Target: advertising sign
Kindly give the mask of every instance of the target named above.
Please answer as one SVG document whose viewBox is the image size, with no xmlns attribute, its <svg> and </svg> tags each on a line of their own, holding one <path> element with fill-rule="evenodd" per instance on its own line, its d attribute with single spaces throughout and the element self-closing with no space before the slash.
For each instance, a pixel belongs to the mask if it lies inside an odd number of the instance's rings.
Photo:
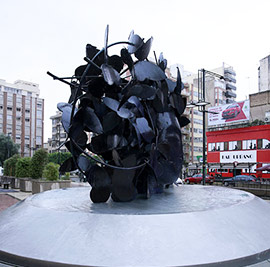
<svg viewBox="0 0 270 267">
<path fill-rule="evenodd" d="M 244 100 L 246 101 L 237 102 L 230 104 L 223 105 L 219 106 L 211 107 L 207 110 L 209 111 L 208 116 L 208 126 L 219 125 L 224 124 L 249 120 L 250 112 L 250 105 L 249 100 Z"/>
<path fill-rule="evenodd" d="M 243 163 L 255 163 L 257 160 L 257 152 L 256 150 L 252 150 L 248 151 L 248 150 L 246 151 L 232 151 L 220 152 L 220 163 L 230 163 L 234 162 Z"/>
</svg>

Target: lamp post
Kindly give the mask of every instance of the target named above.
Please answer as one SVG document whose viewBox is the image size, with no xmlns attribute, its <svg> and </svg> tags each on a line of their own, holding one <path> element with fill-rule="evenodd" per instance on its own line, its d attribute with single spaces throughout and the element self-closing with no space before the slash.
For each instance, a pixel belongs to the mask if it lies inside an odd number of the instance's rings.
<svg viewBox="0 0 270 267">
<path fill-rule="evenodd" d="M 206 93 L 205 82 L 205 78 L 207 73 L 211 76 L 215 76 L 219 78 L 219 79 L 223 79 L 225 78 L 221 75 L 204 69 L 200 69 L 199 71 L 198 69 L 198 96 L 199 100 L 197 103 L 193 102 L 187 104 L 187 107 L 191 108 L 198 107 L 202 107 L 202 109 L 198 111 L 202 112 L 203 118 L 203 154 L 202 177 L 202 181 L 203 185 L 205 185 L 206 175 L 206 114 L 206 105 L 211 104 L 208 102 L 206 102 L 206 96 L 205 91 Z M 202 87 L 201 98 L 200 95 L 200 72 L 201 74 L 201 89 Z"/>
</svg>

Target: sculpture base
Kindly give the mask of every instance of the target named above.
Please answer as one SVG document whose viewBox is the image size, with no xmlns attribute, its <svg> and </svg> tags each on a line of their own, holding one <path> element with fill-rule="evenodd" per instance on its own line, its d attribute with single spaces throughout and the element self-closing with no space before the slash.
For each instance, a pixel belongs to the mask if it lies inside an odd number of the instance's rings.
<svg viewBox="0 0 270 267">
<path fill-rule="evenodd" d="M 187 186 L 171 187 L 162 194 L 152 196 L 150 200 L 138 199 L 129 203 L 118 203 L 111 201 L 95 205 L 89 201 L 89 188 L 73 188 L 48 191 L 29 197 L 25 200 L 7 209 L 0 214 L 0 258 L 3 263 L 24 266 L 205 266 L 246 266 L 262 262 L 270 257 L 270 233 L 269 229 L 270 213 L 270 204 L 244 191 L 212 186 Z"/>
</svg>

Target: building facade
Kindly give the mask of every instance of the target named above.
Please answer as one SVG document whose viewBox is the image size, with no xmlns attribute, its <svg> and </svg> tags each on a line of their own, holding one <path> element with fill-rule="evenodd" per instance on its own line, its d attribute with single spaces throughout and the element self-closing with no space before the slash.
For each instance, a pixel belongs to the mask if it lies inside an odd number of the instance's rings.
<svg viewBox="0 0 270 267">
<path fill-rule="evenodd" d="M 247 127 L 216 131 L 207 132 L 207 145 L 208 149 L 207 158 L 208 165 L 211 173 L 222 174 L 223 177 L 231 177 L 235 175 L 244 174 L 253 175 L 260 178 L 270 178 L 270 173 L 264 172 L 256 172 L 254 169 L 270 164 L 270 124 L 265 125 L 262 125 Z M 220 170 L 216 172 L 212 169 Z"/>
<path fill-rule="evenodd" d="M 253 121 L 257 120 L 262 121 L 266 123 L 270 123 L 270 90 L 266 90 L 268 91 L 263 91 L 258 93 L 252 94 L 249 95 L 250 103 L 250 120 Z"/>
<path fill-rule="evenodd" d="M 259 92 L 263 92 L 269 90 L 270 90 L 270 55 L 269 55 L 264 58 L 260 60 L 260 65 L 258 69 L 258 84 Z"/>
<path fill-rule="evenodd" d="M 58 149 L 61 144 L 66 140 L 67 136 L 67 135 L 65 132 L 61 122 L 62 114 L 60 111 L 57 111 L 55 115 L 51 116 L 50 118 L 52 121 L 52 138 L 48 140 L 48 145 L 49 153 L 59 152 L 68 152 L 68 151 L 65 146 L 63 146 L 59 149 Z"/>
<path fill-rule="evenodd" d="M 14 142 L 19 145 L 19 152 L 23 158 L 24 157 L 32 156 L 36 149 L 43 147 L 44 131 L 44 99 L 39 98 L 40 91 L 38 84 L 20 80 L 15 81 L 14 84 L 8 83 L 4 80 L 0 80 L 0 132 L 11 137 Z"/>
</svg>

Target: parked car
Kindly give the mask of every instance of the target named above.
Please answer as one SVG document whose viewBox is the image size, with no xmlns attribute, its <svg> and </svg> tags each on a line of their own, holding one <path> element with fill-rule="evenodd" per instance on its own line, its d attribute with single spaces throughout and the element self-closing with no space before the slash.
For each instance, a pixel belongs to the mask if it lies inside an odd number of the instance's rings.
<svg viewBox="0 0 270 267">
<path fill-rule="evenodd" d="M 189 184 L 192 183 L 199 184 L 197 183 L 202 183 L 203 178 L 202 175 L 203 174 L 197 174 L 195 175 L 194 175 L 190 177 L 185 178 L 185 183 Z M 212 176 L 206 175 L 205 178 L 205 182 L 211 184 L 213 184 L 214 180 L 214 177 Z"/>
<path fill-rule="evenodd" d="M 234 118 L 240 113 L 241 109 L 241 107 L 236 103 L 234 104 L 233 104 L 227 107 L 222 113 L 222 118 L 225 119 Z"/>
<path fill-rule="evenodd" d="M 227 178 L 223 180 L 223 184 L 226 186 L 233 185 L 231 186 L 235 186 L 235 183 L 238 182 L 256 182 L 255 178 L 254 176 L 242 175 L 238 175 L 230 178 Z"/>
</svg>

